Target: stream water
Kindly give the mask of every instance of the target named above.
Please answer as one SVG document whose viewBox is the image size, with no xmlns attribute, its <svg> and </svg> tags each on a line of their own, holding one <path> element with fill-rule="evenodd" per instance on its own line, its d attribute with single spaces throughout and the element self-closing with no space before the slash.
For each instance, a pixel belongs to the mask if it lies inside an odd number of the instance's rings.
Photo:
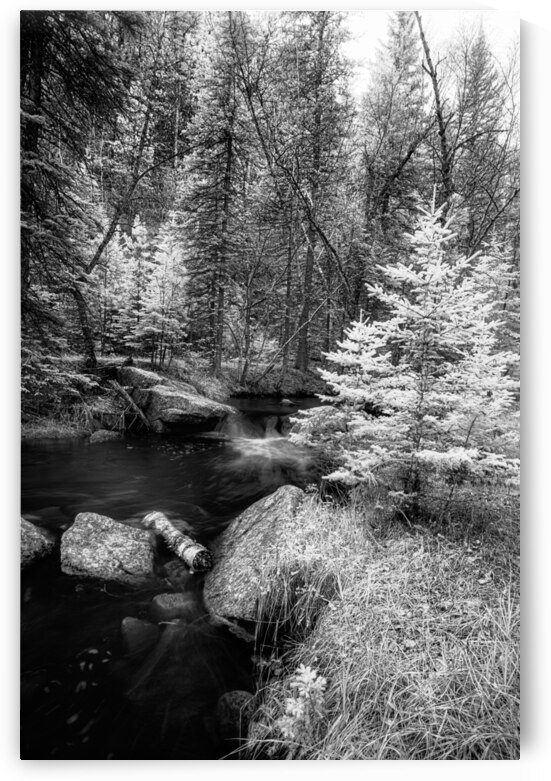
<svg viewBox="0 0 551 781">
<path fill-rule="evenodd" d="M 161 639 L 148 657 L 129 660 L 121 639 L 121 621 L 126 617 L 150 620 L 151 598 L 170 589 L 162 575 L 145 589 L 134 589 L 66 576 L 60 571 L 58 554 L 33 565 L 23 572 L 21 594 L 21 757 L 25 759 L 208 759 L 231 758 L 232 741 L 221 731 L 215 708 L 221 695 L 232 690 L 254 691 L 251 648 L 222 628 L 213 626 L 202 604 L 202 580 L 198 574 L 186 579 L 184 587 L 193 605 L 191 620 L 176 629 L 161 628 Z M 186 523 L 197 540 L 207 543 L 239 512 L 280 485 L 305 478 L 308 463 L 279 433 L 286 415 L 298 409 L 285 407 L 276 399 L 235 400 L 240 413 L 220 431 L 202 436 L 131 437 L 94 445 L 82 441 L 38 442 L 22 446 L 21 511 L 24 517 L 60 537 L 79 512 L 92 511 L 139 527 L 145 514 L 156 509 Z M 317 403 L 309 398 L 297 406 L 311 406 Z"/>
</svg>

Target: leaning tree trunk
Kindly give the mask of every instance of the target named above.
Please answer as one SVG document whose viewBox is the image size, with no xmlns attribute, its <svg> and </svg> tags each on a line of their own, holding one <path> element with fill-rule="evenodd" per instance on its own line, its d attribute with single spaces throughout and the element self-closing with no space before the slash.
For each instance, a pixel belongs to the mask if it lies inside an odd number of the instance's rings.
<svg viewBox="0 0 551 781">
<path fill-rule="evenodd" d="M 71 291 L 76 303 L 84 345 L 84 350 L 86 357 L 86 361 L 89 368 L 95 368 L 97 365 L 97 359 L 95 349 L 94 337 L 88 314 L 88 308 L 83 294 L 77 281 L 73 286 Z"/>
</svg>

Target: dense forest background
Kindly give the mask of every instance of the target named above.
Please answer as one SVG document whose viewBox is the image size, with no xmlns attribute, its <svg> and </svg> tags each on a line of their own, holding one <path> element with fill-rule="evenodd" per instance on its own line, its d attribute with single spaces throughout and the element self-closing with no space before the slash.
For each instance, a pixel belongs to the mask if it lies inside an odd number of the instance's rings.
<svg viewBox="0 0 551 781">
<path fill-rule="evenodd" d="M 307 375 L 320 366 L 353 322 L 380 322 L 391 316 L 381 297 L 370 296 L 368 284 L 390 293 L 397 286 L 383 270 L 406 258 L 421 206 L 430 206 L 441 222 L 453 221 L 452 251 L 464 257 L 483 257 L 485 279 L 501 317 L 500 348 L 517 352 L 519 327 L 519 51 L 497 60 L 482 25 L 458 33 L 446 51 L 435 50 L 418 13 L 393 12 L 370 79 L 360 100 L 352 93 L 353 67 L 343 54 L 347 37 L 346 14 L 332 11 L 276 12 L 90 12 L 30 11 L 21 14 L 21 292 L 23 408 L 37 412 L 48 410 L 61 393 L 81 392 L 98 360 L 114 355 L 146 358 L 154 368 L 167 369 L 180 358 L 200 358 L 215 376 L 230 377 L 234 388 L 250 387 L 269 375 L 276 388 L 294 371 Z"/>
</svg>

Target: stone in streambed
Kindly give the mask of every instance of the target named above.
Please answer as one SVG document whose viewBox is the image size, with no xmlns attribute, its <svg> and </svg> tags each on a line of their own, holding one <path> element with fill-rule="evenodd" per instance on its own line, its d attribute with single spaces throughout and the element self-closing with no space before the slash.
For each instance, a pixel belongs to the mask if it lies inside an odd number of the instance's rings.
<svg viewBox="0 0 551 781">
<path fill-rule="evenodd" d="M 299 487 L 286 485 L 254 504 L 234 520 L 216 540 L 213 549 L 215 564 L 205 578 L 204 597 L 206 607 L 213 616 L 232 628 L 242 622 L 248 625 L 257 621 L 258 604 L 262 595 L 273 583 L 279 552 L 286 549 L 289 538 L 296 536 L 296 515 L 306 495 Z"/>
<path fill-rule="evenodd" d="M 24 518 L 20 518 L 20 534 L 21 538 L 20 557 L 21 567 L 23 568 L 27 566 L 32 562 L 52 552 L 55 546 L 55 540 L 51 535 Z"/>
<path fill-rule="evenodd" d="M 64 573 L 80 577 L 108 580 L 131 585 L 138 585 L 146 579 L 154 574 L 154 559 L 151 532 L 131 527 L 95 513 L 86 512 L 77 515 L 73 524 L 63 535 L 61 541 L 61 568 Z"/>
</svg>

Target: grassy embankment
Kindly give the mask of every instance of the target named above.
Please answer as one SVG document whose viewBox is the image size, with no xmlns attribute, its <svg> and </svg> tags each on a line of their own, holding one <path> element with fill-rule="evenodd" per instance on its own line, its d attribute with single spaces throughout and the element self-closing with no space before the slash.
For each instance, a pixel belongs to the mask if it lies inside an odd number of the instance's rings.
<svg viewBox="0 0 551 781">
<path fill-rule="evenodd" d="M 112 356 L 98 359 L 98 370 L 84 373 L 77 356 L 68 356 L 59 360 L 59 376 L 67 376 L 67 383 L 59 382 L 57 389 L 45 389 L 43 402 L 36 404 L 24 404 L 21 432 L 22 439 L 60 439 L 84 437 L 99 427 L 114 429 L 123 429 L 126 404 L 113 390 L 102 375 L 102 369 L 107 365 L 122 365 L 125 356 Z M 322 392 L 322 384 L 317 374 L 288 369 L 283 380 L 280 368 L 276 367 L 262 378 L 265 366 L 261 365 L 250 373 L 245 383 L 240 383 L 236 365 L 229 363 L 225 365 L 220 376 L 214 376 L 208 360 L 190 352 L 185 358 L 174 359 L 166 370 L 153 370 L 172 380 L 181 380 L 193 386 L 199 394 L 216 401 L 226 401 L 231 395 L 270 395 L 289 396 Z M 144 358 L 134 358 L 134 366 L 151 371 L 150 362 Z"/>
<path fill-rule="evenodd" d="M 355 760 L 511 760 L 519 757 L 519 517 L 516 497 L 502 497 L 492 511 L 484 508 L 468 524 L 437 532 L 406 527 L 390 520 L 382 502 L 372 497 L 347 508 L 319 503 L 313 496 L 308 499 L 296 528 L 300 530 L 279 562 L 274 584 L 261 607 L 261 615 L 278 623 L 280 654 L 271 656 L 266 648 L 258 670 L 265 683 L 257 696 L 257 708 L 242 759 Z"/>
</svg>

